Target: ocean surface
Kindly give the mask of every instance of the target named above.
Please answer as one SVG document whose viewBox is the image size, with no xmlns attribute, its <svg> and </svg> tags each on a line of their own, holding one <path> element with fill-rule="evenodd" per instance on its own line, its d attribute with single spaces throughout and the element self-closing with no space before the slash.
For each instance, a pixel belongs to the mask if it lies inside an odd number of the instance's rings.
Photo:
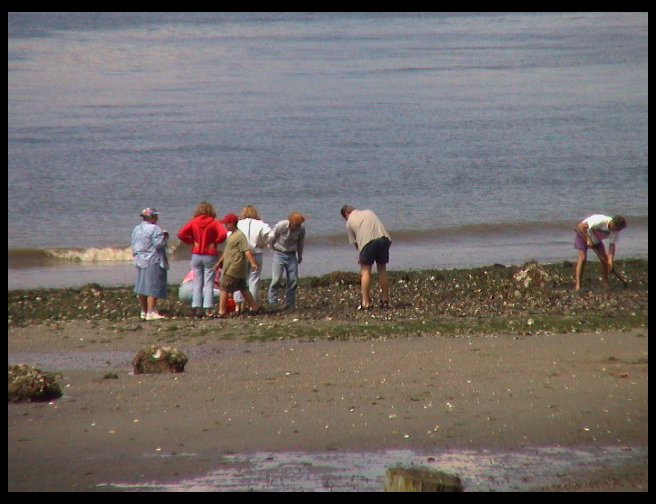
<svg viewBox="0 0 656 504">
<path fill-rule="evenodd" d="M 393 235 L 390 269 L 440 268 L 575 260 L 572 226 L 592 213 L 624 214 L 630 223 L 618 242 L 618 257 L 648 257 L 648 13 L 239 13 L 8 13 L 8 288 L 132 284 L 134 269 L 129 252 L 129 237 L 143 207 L 154 206 L 161 212 L 160 224 L 174 236 L 201 200 L 210 200 L 222 215 L 253 203 L 271 226 L 294 209 L 306 214 L 307 244 L 300 275 L 313 276 L 336 270 L 357 271 L 356 252 L 348 243 L 339 209 L 344 203 L 376 211 Z M 189 268 L 189 249 L 172 240 L 170 282 L 178 283 Z M 264 277 L 269 276 L 270 256 L 265 256 Z"/>
</svg>

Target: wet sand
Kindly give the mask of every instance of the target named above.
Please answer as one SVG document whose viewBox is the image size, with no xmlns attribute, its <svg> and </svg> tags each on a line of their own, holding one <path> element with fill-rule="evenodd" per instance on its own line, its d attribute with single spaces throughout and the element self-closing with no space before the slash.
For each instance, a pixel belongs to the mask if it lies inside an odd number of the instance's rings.
<svg viewBox="0 0 656 504">
<path fill-rule="evenodd" d="M 58 370 L 64 396 L 51 402 L 8 404 L 8 491 L 95 491 L 122 490 L 115 483 L 136 484 L 171 483 L 207 473 L 225 465 L 232 454 L 293 452 L 374 453 L 384 450 L 413 450 L 425 454 L 462 450 L 513 450 L 556 447 L 610 447 L 636 456 L 619 467 L 605 466 L 555 475 L 548 490 L 595 490 L 648 491 L 648 330 L 565 334 L 495 335 L 308 342 L 293 340 L 250 342 L 239 339 L 176 343 L 190 358 L 184 374 L 132 375 L 131 356 L 153 341 L 153 334 L 164 334 L 172 321 L 151 323 L 147 331 L 122 332 L 111 322 L 62 321 L 55 324 L 8 328 L 9 363 L 18 358 L 48 370 Z M 224 321 L 207 320 L 208 333 L 221 330 Z M 104 378 L 111 371 L 119 378 Z"/>
</svg>

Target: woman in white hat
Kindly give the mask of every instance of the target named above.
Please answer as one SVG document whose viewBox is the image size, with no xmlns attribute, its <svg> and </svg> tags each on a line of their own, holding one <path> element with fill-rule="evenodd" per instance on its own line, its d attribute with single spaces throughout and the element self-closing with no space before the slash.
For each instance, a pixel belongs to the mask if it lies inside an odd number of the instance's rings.
<svg viewBox="0 0 656 504">
<path fill-rule="evenodd" d="M 146 320 L 156 320 L 164 318 L 156 309 L 157 299 L 166 298 L 167 292 L 167 278 L 168 262 L 166 252 L 166 248 L 169 236 L 167 231 L 162 230 L 157 224 L 159 214 L 155 208 L 146 208 L 139 213 L 143 220 L 133 229 L 131 241 L 131 248 L 136 268 L 136 278 L 134 291 L 137 295 L 141 311 L 140 318 Z"/>
</svg>

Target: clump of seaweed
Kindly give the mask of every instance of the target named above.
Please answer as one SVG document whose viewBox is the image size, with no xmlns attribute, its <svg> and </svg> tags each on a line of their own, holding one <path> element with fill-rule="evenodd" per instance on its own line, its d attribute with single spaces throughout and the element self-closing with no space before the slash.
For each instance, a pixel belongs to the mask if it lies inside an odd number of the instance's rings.
<svg viewBox="0 0 656 504">
<path fill-rule="evenodd" d="M 134 374 L 152 374 L 169 372 L 174 373 L 178 373 L 183 372 L 185 366 L 188 361 L 188 357 L 182 352 L 175 348 L 152 345 L 139 351 L 132 361 Z"/>
<path fill-rule="evenodd" d="M 46 401 L 61 397 L 62 393 L 60 387 L 57 383 L 54 373 L 44 372 L 37 368 L 24 364 L 8 365 L 8 402 L 21 402 Z"/>
</svg>

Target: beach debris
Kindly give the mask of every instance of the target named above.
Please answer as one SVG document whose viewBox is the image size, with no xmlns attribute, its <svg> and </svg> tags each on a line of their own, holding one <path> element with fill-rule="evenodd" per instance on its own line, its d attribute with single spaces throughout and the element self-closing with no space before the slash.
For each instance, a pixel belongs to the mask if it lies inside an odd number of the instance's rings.
<svg viewBox="0 0 656 504">
<path fill-rule="evenodd" d="M 139 351 L 132 361 L 134 374 L 153 374 L 170 372 L 171 373 L 179 373 L 183 372 L 185 366 L 188 361 L 188 357 L 181 351 L 172 347 L 165 347 L 152 345 Z"/>
<path fill-rule="evenodd" d="M 530 261 L 526 263 L 513 275 L 513 279 L 525 288 L 536 287 L 540 287 L 546 284 L 550 279 L 549 274 L 541 267 L 537 261 Z"/>
<path fill-rule="evenodd" d="M 8 402 L 21 402 L 48 401 L 62 396 L 61 388 L 58 384 L 54 373 L 45 372 L 35 367 L 25 364 L 8 365 Z"/>
<path fill-rule="evenodd" d="M 103 287 L 97 283 L 90 283 L 83 286 L 80 290 L 80 292 L 85 295 L 91 295 L 95 297 L 100 297 L 103 291 Z"/>
<path fill-rule="evenodd" d="M 434 469 L 423 467 L 415 467 L 393 466 L 386 469 L 384 488 L 385 492 L 463 492 L 463 486 L 460 478 Z"/>
</svg>

